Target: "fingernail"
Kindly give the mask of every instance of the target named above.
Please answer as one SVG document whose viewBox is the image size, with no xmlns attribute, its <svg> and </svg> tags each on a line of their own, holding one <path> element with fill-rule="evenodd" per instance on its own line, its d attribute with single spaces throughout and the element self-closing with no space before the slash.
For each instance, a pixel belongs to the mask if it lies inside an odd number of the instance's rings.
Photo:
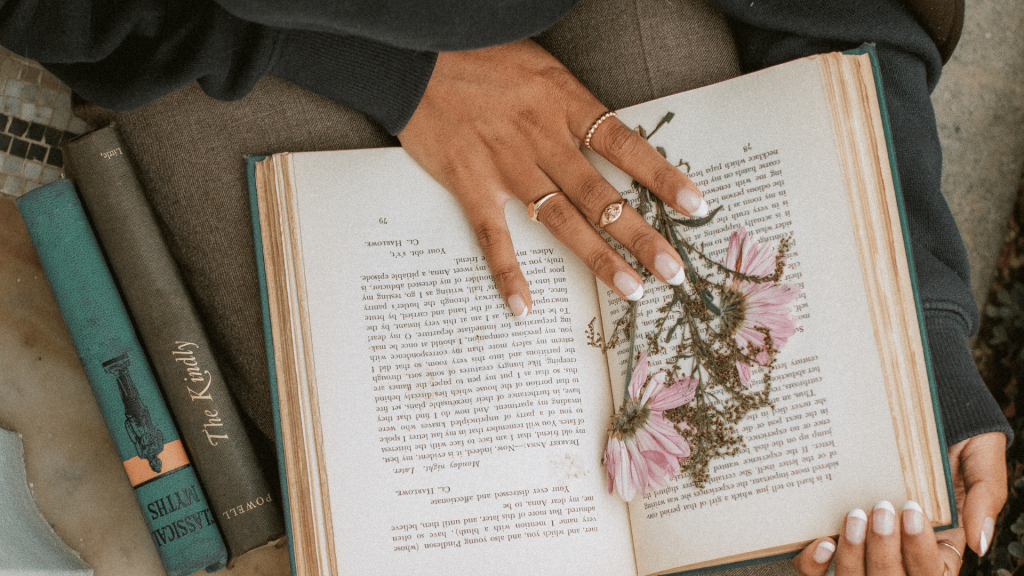
<svg viewBox="0 0 1024 576">
<path fill-rule="evenodd" d="M 991 517 L 987 517 L 984 521 L 980 539 L 980 552 L 979 556 L 984 556 L 987 552 L 994 533 L 994 519 Z"/>
<path fill-rule="evenodd" d="M 862 509 L 853 509 L 848 513 L 846 525 L 846 540 L 853 544 L 858 544 L 864 541 L 866 535 L 867 515 Z"/>
<path fill-rule="evenodd" d="M 529 314 L 529 310 L 526 305 L 524 299 L 518 295 L 513 295 L 508 298 L 508 304 L 512 312 L 517 319 L 524 319 Z"/>
<path fill-rule="evenodd" d="M 895 528 L 895 510 L 891 503 L 883 500 L 877 503 L 873 509 L 872 518 L 872 529 L 875 534 L 886 536 L 892 534 Z"/>
<path fill-rule="evenodd" d="M 627 299 L 631 301 L 638 301 L 643 296 L 644 292 L 643 285 L 629 274 L 621 271 L 614 274 L 614 287 Z"/>
<path fill-rule="evenodd" d="M 829 561 L 835 551 L 835 546 L 830 540 L 824 540 L 818 544 L 813 554 L 813 558 L 816 563 L 823 564 Z"/>
<path fill-rule="evenodd" d="M 923 510 L 916 502 L 908 500 L 903 506 L 902 511 L 902 521 L 904 530 L 907 534 L 914 535 L 921 533 L 924 526 L 924 519 Z"/>
<path fill-rule="evenodd" d="M 692 218 L 702 218 L 708 215 L 709 211 L 709 207 L 707 202 L 697 189 L 690 184 L 681 190 L 677 195 L 677 202 L 678 206 L 685 210 Z"/>
<path fill-rule="evenodd" d="M 664 278 L 666 283 L 673 286 L 679 286 L 685 281 L 685 272 L 683 268 L 672 256 L 667 253 L 659 253 L 656 257 L 654 262 L 656 270 L 661 277 Z"/>
</svg>

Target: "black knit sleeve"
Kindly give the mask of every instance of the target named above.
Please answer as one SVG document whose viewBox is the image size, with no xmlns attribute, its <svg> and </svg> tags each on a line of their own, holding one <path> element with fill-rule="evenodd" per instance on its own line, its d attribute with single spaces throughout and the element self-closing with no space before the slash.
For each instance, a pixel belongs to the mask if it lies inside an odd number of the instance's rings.
<svg viewBox="0 0 1024 576">
<path fill-rule="evenodd" d="M 134 109 L 196 80 L 207 94 L 219 100 L 241 99 L 263 76 L 276 75 L 370 115 L 393 134 L 400 131 L 416 107 L 431 74 L 437 54 L 391 46 L 376 41 L 344 35 L 277 28 L 240 19 L 211 1 L 167 2 L 160 0 L 65 0 L 56 3 L 37 0 L 9 0 L 0 6 L 0 45 L 41 64 L 86 99 L 105 108 L 120 111 Z"/>
<path fill-rule="evenodd" d="M 357 37 L 307 31 L 286 31 L 281 34 L 278 55 L 268 73 L 284 79 L 369 115 L 394 136 L 401 131 L 415 110 L 430 78 L 437 53 L 394 47 Z"/>
</svg>

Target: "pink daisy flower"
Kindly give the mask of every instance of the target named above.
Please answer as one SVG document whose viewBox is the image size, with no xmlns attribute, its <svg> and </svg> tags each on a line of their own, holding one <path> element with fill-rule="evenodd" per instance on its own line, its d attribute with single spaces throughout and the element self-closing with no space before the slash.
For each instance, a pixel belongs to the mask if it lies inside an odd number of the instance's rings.
<svg viewBox="0 0 1024 576">
<path fill-rule="evenodd" d="M 755 283 L 732 276 L 727 286 L 722 300 L 722 319 L 724 328 L 735 340 L 737 347 L 747 355 L 754 354 L 753 361 L 762 366 L 771 362 L 767 350 L 765 330 L 770 336 L 774 349 L 781 349 L 796 331 L 796 322 L 791 313 L 791 302 L 799 293 L 799 289 L 793 285 L 770 282 Z M 749 276 L 764 277 L 774 273 L 778 256 L 771 246 L 760 246 L 743 226 L 731 234 L 725 265 L 732 270 Z M 753 370 L 747 362 L 737 360 L 736 364 L 742 384 L 748 387 Z"/>
<path fill-rule="evenodd" d="M 648 361 L 646 350 L 640 356 L 628 386 L 628 396 L 613 419 L 603 461 L 607 473 L 609 494 L 616 489 L 624 501 L 631 501 L 637 493 L 644 494 L 650 488 L 657 490 L 664 487 L 679 472 L 680 464 L 690 453 L 690 446 L 669 420 L 664 417 L 663 412 L 683 405 L 693 399 L 698 381 L 693 378 L 681 377 L 671 384 L 664 383 L 668 372 L 662 371 L 648 379 Z"/>
</svg>

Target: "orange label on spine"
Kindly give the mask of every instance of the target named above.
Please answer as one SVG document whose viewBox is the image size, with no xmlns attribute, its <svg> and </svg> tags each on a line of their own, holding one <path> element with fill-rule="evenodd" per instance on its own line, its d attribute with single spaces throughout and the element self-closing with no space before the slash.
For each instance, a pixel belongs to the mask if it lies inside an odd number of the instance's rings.
<svg viewBox="0 0 1024 576">
<path fill-rule="evenodd" d="M 172 471 L 189 464 L 188 457 L 180 439 L 164 445 L 162 452 L 152 459 L 143 459 L 137 456 L 123 462 L 126 471 L 133 487 L 148 481 L 164 473 Z"/>
</svg>

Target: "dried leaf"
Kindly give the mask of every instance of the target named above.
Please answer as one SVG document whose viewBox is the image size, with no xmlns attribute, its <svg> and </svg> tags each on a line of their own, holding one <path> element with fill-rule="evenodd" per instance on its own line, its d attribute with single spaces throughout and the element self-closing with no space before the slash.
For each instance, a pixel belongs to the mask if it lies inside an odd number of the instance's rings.
<svg viewBox="0 0 1024 576">
<path fill-rule="evenodd" d="M 691 228 L 701 227 L 711 222 L 722 208 L 721 204 L 713 210 L 709 215 L 703 218 L 685 220 L 673 218 L 669 218 L 674 222 Z"/>
</svg>

